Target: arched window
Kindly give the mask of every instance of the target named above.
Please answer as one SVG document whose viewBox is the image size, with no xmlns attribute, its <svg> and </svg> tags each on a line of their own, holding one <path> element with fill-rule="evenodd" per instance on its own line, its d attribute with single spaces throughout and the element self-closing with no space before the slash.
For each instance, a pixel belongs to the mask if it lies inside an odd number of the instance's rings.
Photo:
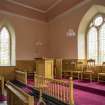
<svg viewBox="0 0 105 105">
<path fill-rule="evenodd" d="M 95 59 L 95 60 L 97 64 L 102 64 L 103 61 L 105 61 L 105 22 L 104 15 L 99 14 L 95 16 L 90 23 L 88 27 L 87 36 L 87 59 Z"/>
<path fill-rule="evenodd" d="M 0 31 L 0 66 L 12 66 L 16 63 L 13 64 L 12 62 L 14 61 L 12 61 L 13 59 L 13 53 L 12 40 L 11 35 L 7 27 L 6 28 L 5 26 L 1 28 Z"/>
</svg>

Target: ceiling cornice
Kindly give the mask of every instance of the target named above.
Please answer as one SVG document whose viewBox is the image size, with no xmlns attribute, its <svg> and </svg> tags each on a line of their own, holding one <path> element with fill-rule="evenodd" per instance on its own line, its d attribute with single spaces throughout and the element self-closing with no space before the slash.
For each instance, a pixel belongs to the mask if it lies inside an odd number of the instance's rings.
<svg viewBox="0 0 105 105">
<path fill-rule="evenodd" d="M 46 11 L 36 8 L 34 8 L 31 6 L 25 5 L 16 1 L 12 0 L 7 0 L 7 1 L 16 5 L 18 5 L 24 7 L 28 9 L 32 9 L 33 10 L 41 13 L 45 13 Z"/>
<path fill-rule="evenodd" d="M 67 11 L 62 13 L 63 14 L 61 14 L 57 16 L 53 19 L 52 19 L 48 22 L 53 22 L 51 21 L 58 19 L 56 18 L 63 17 L 64 15 L 71 14 L 69 13 L 75 10 L 79 10 L 77 9 L 79 8 L 92 1 L 90 0 L 84 0 L 84 1 L 78 4 Z"/>
<path fill-rule="evenodd" d="M 60 14 L 61 14 L 68 10 L 73 8 L 74 7 L 75 7 L 79 4 L 87 0 L 73 0 L 73 2 L 70 1 L 72 0 L 64 0 L 61 2 L 52 9 L 46 13 L 47 18 L 48 16 L 48 21 L 49 21 L 53 19 Z"/>
<path fill-rule="evenodd" d="M 55 2 L 52 6 L 48 8 L 45 12 L 46 13 L 52 9 L 61 2 L 63 1 L 61 0 L 59 0 Z"/>
<path fill-rule="evenodd" d="M 0 10 L 10 12 L 15 14 L 24 16 L 29 18 L 41 20 L 47 22 L 47 19 L 44 13 L 42 13 L 35 11 L 34 10 L 29 8 L 30 9 L 25 8 L 25 7 L 14 4 L 14 6 L 12 3 L 5 0 L 3 1 L 4 0 L 0 0 Z M 15 8 L 15 9 L 14 10 L 14 8 Z"/>
<path fill-rule="evenodd" d="M 26 20 L 33 21 L 41 22 L 42 24 L 42 22 L 47 24 L 47 22 L 45 21 L 43 21 L 39 19 L 27 17 L 22 15 L 10 12 L 2 10 L 0 10 L 0 14 L 11 16 L 15 17 L 22 18 Z M 8 18 L 3 18 L 6 19 Z"/>
<path fill-rule="evenodd" d="M 0 0 L 0 9 L 1 11 L 5 11 L 19 15 L 30 18 L 31 19 L 36 19 L 47 22 L 51 21 L 53 19 L 59 15 L 63 13 L 68 10 L 73 9 L 71 8 L 76 7 L 80 4 L 86 1 L 89 1 L 87 0 L 73 0 L 73 2 L 70 1 L 72 0 L 57 0 L 57 2 L 55 3 L 49 8 L 45 11 L 46 10 L 42 10 L 40 9 L 34 8 L 30 6 L 25 5 L 21 3 L 16 2 L 12 0 Z"/>
<path fill-rule="evenodd" d="M 52 9 L 63 0 L 58 0 L 54 3 L 51 5 L 53 6 L 51 6 L 46 10 L 39 9 L 28 5 L 26 5 L 22 3 L 16 2 L 18 1 L 11 0 L 7 0 L 7 1 L 17 5 L 22 6 L 28 9 L 32 9 L 32 10 L 42 13 L 46 13 Z"/>
</svg>

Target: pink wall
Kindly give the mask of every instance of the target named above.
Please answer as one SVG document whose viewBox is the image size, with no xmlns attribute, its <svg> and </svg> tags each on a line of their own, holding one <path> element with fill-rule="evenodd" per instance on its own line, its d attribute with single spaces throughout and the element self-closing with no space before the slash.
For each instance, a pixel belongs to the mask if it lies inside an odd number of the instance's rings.
<svg viewBox="0 0 105 105">
<path fill-rule="evenodd" d="M 1 11 L 0 14 L 0 21 L 7 21 L 11 24 L 15 31 L 16 37 L 16 56 L 17 60 L 30 60 L 36 57 L 45 56 L 46 56 L 46 50 L 47 52 L 46 43 L 47 45 L 46 35 L 48 31 L 48 27 L 47 23 L 35 20 L 31 20 L 27 18 L 12 14 L 8 13 L 5 13 Z M 35 44 L 38 40 L 39 41 L 43 43 L 44 44 L 40 46 L 36 46 L 36 44 Z"/>
<path fill-rule="evenodd" d="M 87 2 L 85 2 L 79 5 L 71 10 L 68 11 L 57 17 L 49 23 L 49 51 L 51 51 L 49 55 L 49 57 L 54 57 L 71 58 L 77 58 L 78 56 L 78 48 L 77 44 L 78 38 L 77 40 L 78 34 L 78 28 L 81 20 L 85 14 L 92 5 L 97 4 L 105 5 L 105 0 L 87 0 Z M 73 28 L 76 33 L 76 36 L 74 37 L 68 37 L 66 36 L 66 32 L 67 32 L 69 28 Z"/>
<path fill-rule="evenodd" d="M 0 11 L 0 21 L 5 20 L 10 22 L 10 23 L 14 28 L 16 35 L 16 56 L 17 60 L 30 60 L 36 57 L 40 57 L 44 56 L 49 57 L 53 57 L 72 58 L 77 58 L 78 54 L 77 41 L 78 28 L 81 20 L 89 8 L 94 4 L 101 4 L 105 5 L 105 0 L 86 0 L 89 2 L 79 5 L 73 9 L 66 12 L 57 17 L 53 20 L 51 22 L 47 23 L 41 21 L 29 19 L 15 14 L 6 13 L 2 11 Z M 66 34 L 69 28 L 73 28 L 76 33 L 76 36 L 74 37 L 67 37 Z M 42 42 L 42 45 L 37 47 L 35 43 L 39 41 Z"/>
</svg>

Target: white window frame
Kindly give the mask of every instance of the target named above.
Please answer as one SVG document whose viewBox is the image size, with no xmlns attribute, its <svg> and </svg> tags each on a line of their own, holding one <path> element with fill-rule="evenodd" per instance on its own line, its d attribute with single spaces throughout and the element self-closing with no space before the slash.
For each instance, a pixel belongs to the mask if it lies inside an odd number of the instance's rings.
<svg viewBox="0 0 105 105">
<path fill-rule="evenodd" d="M 88 51 L 88 32 L 89 32 L 90 28 L 95 27 L 97 29 L 97 61 L 96 61 L 96 64 L 102 64 L 103 62 L 105 62 L 105 60 L 102 61 L 100 58 L 101 54 L 100 54 L 100 40 L 99 40 L 99 37 L 100 37 L 100 30 L 101 30 L 101 28 L 103 26 L 103 24 L 105 24 L 105 15 L 104 14 L 97 14 L 93 17 L 93 19 L 90 21 L 89 25 L 88 25 L 87 32 L 86 32 L 86 57 L 88 59 L 88 53 L 89 51 Z M 102 16 L 104 20 L 103 21 L 101 25 L 97 26 L 94 25 L 94 21 L 98 16 Z M 91 59 L 93 59 L 92 57 Z M 91 24 L 92 24 L 92 25 Z M 91 25 L 91 26 L 90 26 Z"/>
<path fill-rule="evenodd" d="M 9 33 L 9 38 L 10 40 L 9 45 L 10 43 L 9 47 L 10 46 L 9 50 L 10 48 L 10 63 L 5 65 L 6 64 L 0 64 L 0 66 L 16 66 L 16 53 L 15 48 L 16 50 L 15 45 L 16 47 L 15 43 L 16 45 L 15 38 L 15 32 L 13 28 L 10 24 L 9 22 L 2 22 L 2 24 L 0 24 L 0 32 L 3 28 L 4 27 L 5 27 Z M 3 23 L 4 23 L 4 24 L 3 25 Z"/>
</svg>

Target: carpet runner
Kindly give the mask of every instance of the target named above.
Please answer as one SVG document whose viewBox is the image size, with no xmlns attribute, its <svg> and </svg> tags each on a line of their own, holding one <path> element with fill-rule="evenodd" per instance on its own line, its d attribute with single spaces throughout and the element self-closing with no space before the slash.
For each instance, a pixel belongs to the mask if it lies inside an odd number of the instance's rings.
<svg viewBox="0 0 105 105">
<path fill-rule="evenodd" d="M 5 101 L 7 101 L 7 97 L 5 96 L 0 96 L 0 102 Z"/>
</svg>

